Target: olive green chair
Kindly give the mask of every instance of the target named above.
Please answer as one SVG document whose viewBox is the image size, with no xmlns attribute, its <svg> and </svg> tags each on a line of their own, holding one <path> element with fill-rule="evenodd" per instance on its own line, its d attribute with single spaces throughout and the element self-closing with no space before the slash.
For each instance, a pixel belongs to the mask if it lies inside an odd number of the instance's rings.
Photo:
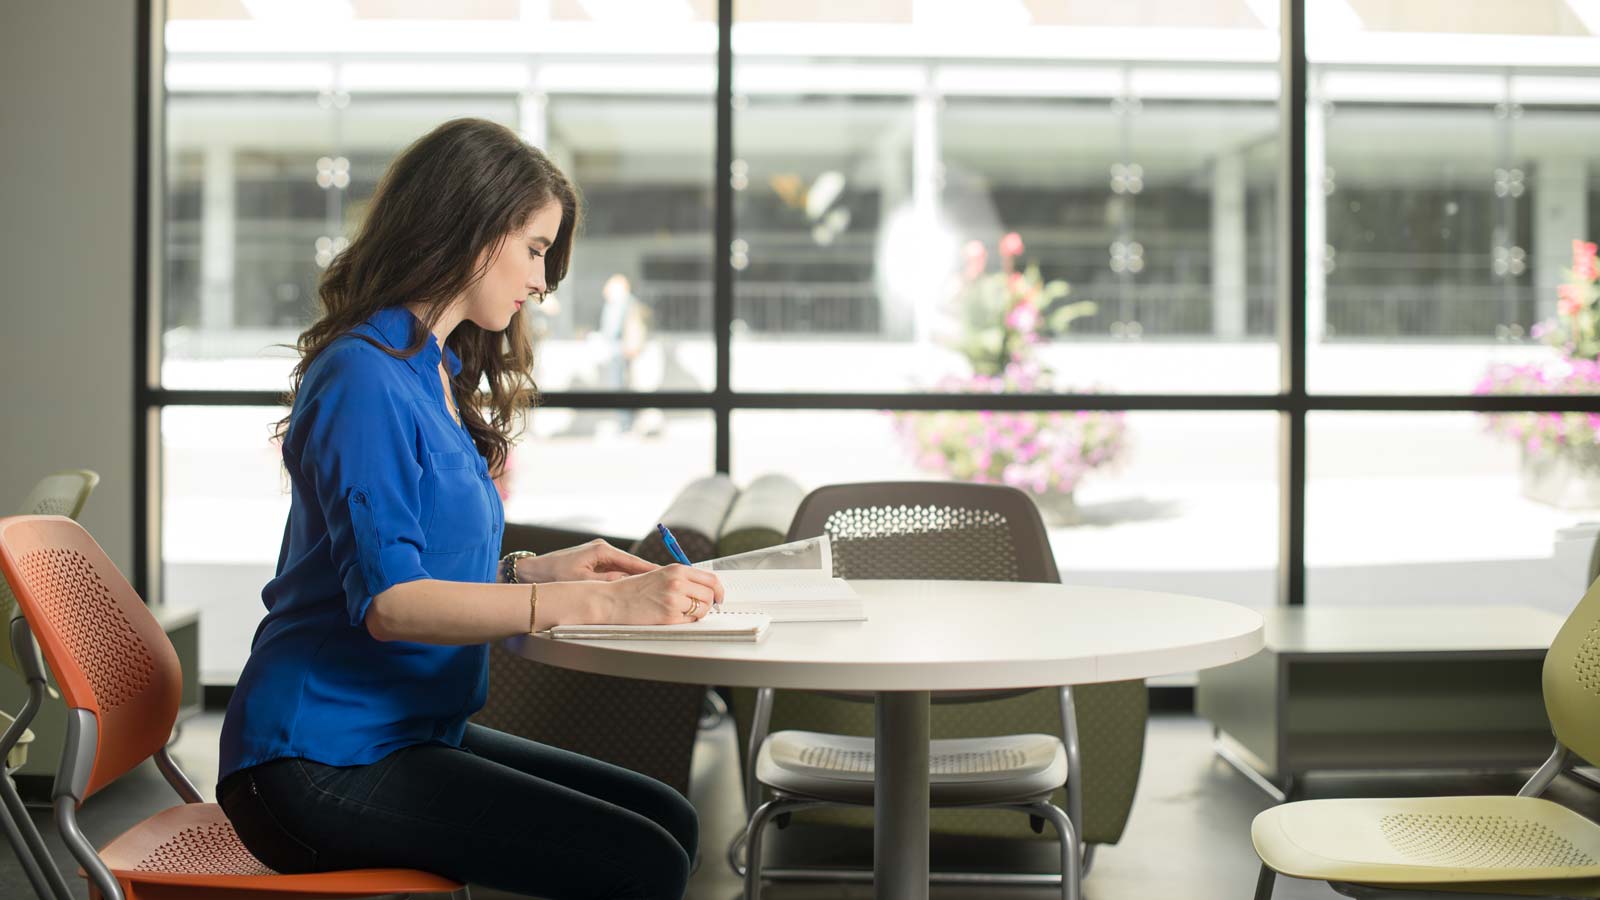
<svg viewBox="0 0 1600 900">
<path fill-rule="evenodd" d="M 1270 898 L 1277 874 L 1329 882 L 1336 892 L 1352 897 L 1415 898 L 1441 895 L 1579 897 L 1600 897 L 1600 825 L 1567 808 L 1539 796 L 1569 766 L 1600 761 L 1600 583 L 1593 583 L 1553 640 L 1543 666 L 1543 697 L 1556 742 L 1551 756 L 1515 796 L 1488 796 L 1314 800 L 1287 803 L 1261 812 L 1252 823 L 1252 842 L 1263 863 L 1256 891 L 1257 900 Z"/>
<path fill-rule="evenodd" d="M 755 478 L 740 492 L 729 509 L 717 537 L 716 557 L 724 557 L 760 549 L 782 543 L 805 494 L 804 488 L 792 478 L 775 472 Z"/>
<path fill-rule="evenodd" d="M 0 759 L 5 761 L 5 771 L 0 774 L 0 824 L 36 894 L 43 900 L 68 900 L 72 895 L 20 799 L 10 773 L 13 756 L 23 751 L 33 737 L 27 728 L 42 705 L 45 693 L 58 697 L 56 690 L 44 682 L 29 679 L 29 700 L 15 718 L 0 712 L 0 721 L 5 723 L 4 733 L 0 737 Z M 41 479 L 23 501 L 18 513 L 26 515 L 58 515 L 77 519 L 99 478 L 96 472 L 87 470 L 71 470 L 52 474 Z M 7 622 L 13 631 L 26 626 L 8 582 L 0 577 L 0 621 Z M 26 678 L 25 666 L 18 661 L 9 636 L 0 642 L 0 662 Z M 38 657 L 37 645 L 30 638 L 27 643 Z M 33 671 L 45 671 L 41 662 Z"/>
<path fill-rule="evenodd" d="M 660 517 L 660 521 L 669 528 L 690 562 L 699 562 L 717 556 L 717 537 L 723 522 L 739 495 L 738 489 L 726 474 L 716 474 L 698 478 L 686 485 Z M 646 535 L 629 548 L 631 552 L 647 560 L 663 565 L 675 562 L 653 524 Z"/>
<path fill-rule="evenodd" d="M 832 541 L 835 575 L 847 578 L 905 578 L 1056 582 L 1060 579 L 1036 507 L 1028 497 L 1010 488 L 949 482 L 895 482 L 835 485 L 817 489 L 805 498 L 784 538 L 790 541 L 827 533 Z M 1148 702 L 1143 681 L 935 697 L 929 729 L 933 740 L 987 737 L 1025 733 L 1062 736 L 1070 763 L 1066 787 L 1051 794 L 1052 803 L 1068 812 L 1085 843 L 1085 873 L 1095 844 L 1117 842 L 1125 826 L 1141 766 Z M 747 748 L 744 762 L 747 812 L 753 817 L 765 798 L 755 766 L 767 735 L 783 731 L 871 737 L 874 725 L 873 706 L 857 697 L 805 692 L 735 689 L 732 706 L 741 745 Z M 935 808 L 930 815 L 931 830 L 946 835 L 1056 841 L 1039 818 L 1005 810 L 967 806 Z M 856 829 L 868 847 L 873 811 L 859 806 L 826 806 L 797 813 L 807 821 Z M 870 880 L 871 869 L 788 869 L 767 867 L 764 876 Z M 729 863 L 737 872 L 746 873 L 743 833 L 728 848 Z M 981 874 L 988 883 L 1039 883 L 1039 875 Z M 934 872 L 932 882 L 970 880 L 974 873 Z M 1075 709 L 1076 734 L 1063 727 L 1063 708 Z"/>
</svg>

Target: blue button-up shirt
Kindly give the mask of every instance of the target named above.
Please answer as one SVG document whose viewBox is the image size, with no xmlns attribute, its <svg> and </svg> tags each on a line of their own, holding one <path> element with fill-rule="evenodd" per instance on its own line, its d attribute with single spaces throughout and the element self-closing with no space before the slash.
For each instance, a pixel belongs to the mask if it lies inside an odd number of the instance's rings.
<svg viewBox="0 0 1600 900">
<path fill-rule="evenodd" d="M 468 717 L 483 706 L 487 687 L 488 645 L 448 646 L 373 639 L 363 621 L 373 597 L 397 584 L 427 578 L 460 582 L 493 582 L 503 526 L 503 509 L 486 465 L 466 430 L 447 413 L 438 367 L 442 357 L 452 374 L 460 371 L 459 359 L 430 335 L 423 351 L 408 359 L 393 358 L 367 339 L 395 349 L 407 348 L 423 326 L 404 307 L 390 307 L 330 344 L 307 369 L 297 392 L 282 450 L 293 495 L 276 573 L 261 595 L 267 610 L 226 713 L 221 739 L 220 776 L 277 758 L 299 757 L 330 765 L 365 765 L 405 746 L 431 741 L 460 746 Z"/>
</svg>

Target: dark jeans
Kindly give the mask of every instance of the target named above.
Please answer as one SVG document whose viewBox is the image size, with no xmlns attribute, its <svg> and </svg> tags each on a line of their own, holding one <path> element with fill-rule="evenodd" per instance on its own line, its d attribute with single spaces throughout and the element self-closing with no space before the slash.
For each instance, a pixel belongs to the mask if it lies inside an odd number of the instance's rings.
<svg viewBox="0 0 1600 900">
<path fill-rule="evenodd" d="M 249 851 L 279 873 L 394 867 L 421 869 L 460 881 L 546 898 L 637 898 L 681 900 L 699 839 L 694 807 L 671 787 L 632 771 L 476 725 L 468 725 L 463 750 L 432 743 L 407 747 L 367 766 L 335 767 L 300 759 L 279 759 L 232 774 L 218 786 L 218 800 Z"/>
</svg>

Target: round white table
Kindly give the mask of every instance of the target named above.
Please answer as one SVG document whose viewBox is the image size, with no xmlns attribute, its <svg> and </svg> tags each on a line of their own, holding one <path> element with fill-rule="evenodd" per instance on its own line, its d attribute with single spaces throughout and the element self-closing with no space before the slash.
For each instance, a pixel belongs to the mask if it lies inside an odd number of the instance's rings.
<svg viewBox="0 0 1600 900">
<path fill-rule="evenodd" d="M 929 868 L 929 790 L 928 757 L 930 692 L 1049 687 L 1129 680 L 1219 666 L 1248 657 L 1263 647 L 1263 617 L 1250 609 L 1217 600 L 1127 589 L 1007 582 L 851 580 L 866 602 L 867 622 L 774 623 L 762 642 L 576 641 L 521 636 L 507 640 L 507 649 L 539 662 L 591 673 L 682 683 L 819 690 L 871 691 L 876 694 L 875 758 L 899 763 L 875 767 L 875 894 L 882 899 L 926 900 Z"/>
</svg>

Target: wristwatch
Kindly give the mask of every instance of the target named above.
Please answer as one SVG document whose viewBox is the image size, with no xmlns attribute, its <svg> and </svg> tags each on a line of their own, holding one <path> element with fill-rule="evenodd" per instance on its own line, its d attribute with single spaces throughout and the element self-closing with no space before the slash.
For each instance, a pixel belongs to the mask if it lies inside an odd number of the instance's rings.
<svg viewBox="0 0 1600 900">
<path fill-rule="evenodd" d="M 516 565 L 519 559 L 538 556 L 535 552 L 524 550 L 516 550 L 506 554 L 500 559 L 498 573 L 500 581 L 513 584 L 523 583 L 517 578 Z"/>
</svg>

